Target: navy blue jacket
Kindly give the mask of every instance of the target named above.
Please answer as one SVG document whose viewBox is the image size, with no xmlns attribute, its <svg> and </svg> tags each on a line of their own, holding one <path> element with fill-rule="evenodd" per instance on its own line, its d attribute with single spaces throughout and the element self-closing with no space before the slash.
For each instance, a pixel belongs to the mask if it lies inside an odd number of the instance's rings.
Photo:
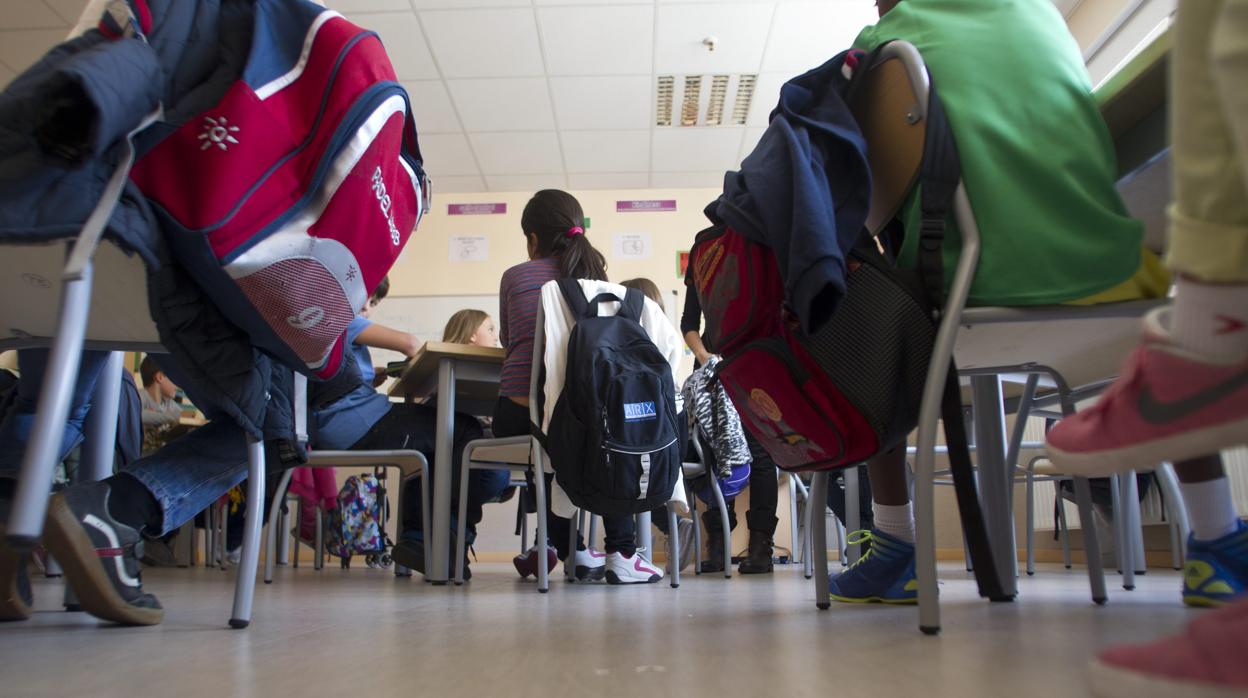
<svg viewBox="0 0 1248 698">
<path fill-rule="evenodd" d="M 807 332 L 812 333 L 831 317 L 845 291 L 846 277 L 845 258 L 860 234 L 869 209 L 871 185 L 864 138 L 842 96 L 848 84 L 840 69 L 848 52 L 843 52 L 823 65 L 787 82 L 782 88 L 779 102 L 758 145 L 744 160 L 739 171 L 727 173 L 723 191 L 713 214 L 742 235 L 773 248 L 785 286 L 786 299 Z"/>
</svg>

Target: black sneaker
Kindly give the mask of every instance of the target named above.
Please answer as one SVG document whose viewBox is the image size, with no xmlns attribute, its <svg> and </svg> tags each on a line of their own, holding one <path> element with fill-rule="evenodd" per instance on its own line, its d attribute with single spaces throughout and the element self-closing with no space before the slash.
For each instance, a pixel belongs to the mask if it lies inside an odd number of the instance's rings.
<svg viewBox="0 0 1248 698">
<path fill-rule="evenodd" d="M 391 557 L 394 563 L 402 566 L 424 575 L 426 568 L 424 546 L 422 541 L 407 539 L 401 539 L 391 550 Z M 470 580 L 472 576 L 467 551 L 465 551 L 464 570 L 463 577 L 464 581 Z M 454 556 L 449 558 L 448 572 L 454 577 Z"/>
<path fill-rule="evenodd" d="M 33 599 L 27 568 L 27 555 L 14 550 L 5 543 L 5 538 L 10 508 L 9 500 L 0 500 L 0 621 L 9 621 L 24 620 L 30 618 Z"/>
<path fill-rule="evenodd" d="M 68 488 L 50 499 L 44 537 L 46 547 L 62 566 L 83 610 L 99 618 L 127 625 L 154 625 L 163 621 L 163 610 L 156 597 L 142 591 L 140 559 L 143 553 L 143 540 L 138 530 L 114 520 L 108 511 L 109 486 L 101 482 L 94 482 Z"/>
</svg>

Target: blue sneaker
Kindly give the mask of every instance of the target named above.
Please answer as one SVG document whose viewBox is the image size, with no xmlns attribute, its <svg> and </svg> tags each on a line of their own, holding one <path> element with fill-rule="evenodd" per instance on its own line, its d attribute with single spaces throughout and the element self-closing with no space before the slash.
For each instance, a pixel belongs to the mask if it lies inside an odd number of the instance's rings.
<svg viewBox="0 0 1248 698">
<path fill-rule="evenodd" d="M 828 581 L 831 597 L 841 602 L 862 603 L 917 604 L 917 583 L 915 569 L 915 546 L 876 529 L 869 531 L 857 531 L 849 536 L 848 543 L 854 545 L 869 543 L 860 559 L 846 570 Z"/>
<path fill-rule="evenodd" d="M 1212 541 L 1199 541 L 1189 536 L 1187 560 L 1184 569 L 1183 601 L 1186 605 L 1202 607 L 1223 606 L 1248 591 L 1248 525 L 1239 520 L 1236 531 Z"/>
</svg>

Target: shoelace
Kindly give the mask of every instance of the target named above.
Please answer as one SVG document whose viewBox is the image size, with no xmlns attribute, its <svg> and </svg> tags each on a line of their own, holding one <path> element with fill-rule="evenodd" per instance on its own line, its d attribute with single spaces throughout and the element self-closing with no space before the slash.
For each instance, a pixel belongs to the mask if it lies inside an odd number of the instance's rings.
<svg viewBox="0 0 1248 698">
<path fill-rule="evenodd" d="M 858 560 L 851 564 L 847 569 L 852 569 L 863 563 L 875 554 L 877 547 L 877 542 L 884 543 L 879 537 L 874 536 L 870 530 L 858 530 L 849 534 L 846 539 L 847 545 L 861 545 L 865 543 L 871 543 L 866 552 L 861 555 Z"/>
</svg>

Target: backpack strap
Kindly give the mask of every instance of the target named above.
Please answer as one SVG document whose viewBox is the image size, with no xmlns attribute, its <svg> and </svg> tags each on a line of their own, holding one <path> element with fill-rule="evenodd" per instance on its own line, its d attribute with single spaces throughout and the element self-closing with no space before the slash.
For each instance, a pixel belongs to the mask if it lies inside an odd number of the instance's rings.
<svg viewBox="0 0 1248 698">
<path fill-rule="evenodd" d="M 955 142 L 940 99 L 934 86 L 929 90 L 924 149 L 920 173 L 920 218 L 918 264 L 920 280 L 933 317 L 938 319 L 944 304 L 943 245 L 953 198 L 961 178 L 961 169 Z M 960 517 L 980 596 L 996 601 L 1012 599 L 1005 592 L 996 566 L 979 499 L 974 470 L 969 452 L 956 362 L 951 359 L 942 395 L 941 413 Z"/>
<path fill-rule="evenodd" d="M 927 296 L 932 302 L 932 313 L 939 313 L 944 295 L 943 266 L 943 243 L 952 201 L 961 177 L 961 169 L 955 142 L 941 101 L 934 87 L 930 89 L 926 120 L 924 149 L 920 173 L 920 214 L 918 264 L 920 278 Z"/>
<path fill-rule="evenodd" d="M 638 289 L 628 288 L 617 315 L 630 319 L 640 324 L 642 315 L 644 309 L 645 297 Z"/>
<path fill-rule="evenodd" d="M 558 286 L 575 319 L 586 317 L 593 317 L 596 313 L 596 305 L 592 313 L 590 312 L 589 304 L 578 282 L 573 279 L 563 278 L 557 280 Z"/>
</svg>

